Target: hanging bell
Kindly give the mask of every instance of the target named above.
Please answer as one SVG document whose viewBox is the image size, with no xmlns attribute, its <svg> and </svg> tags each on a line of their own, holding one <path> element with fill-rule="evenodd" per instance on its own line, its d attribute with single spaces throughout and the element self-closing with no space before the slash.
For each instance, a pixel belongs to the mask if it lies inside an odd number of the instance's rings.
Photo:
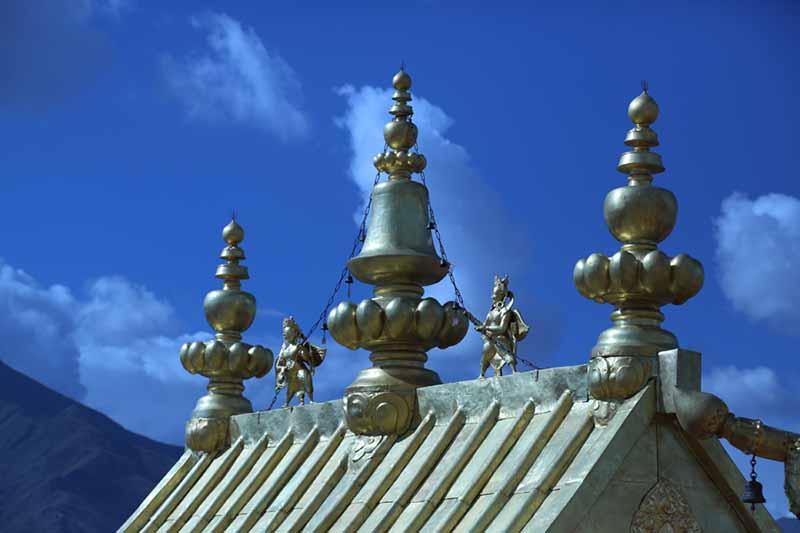
<svg viewBox="0 0 800 533">
<path fill-rule="evenodd" d="M 763 493 L 763 487 L 761 483 L 754 479 L 746 481 L 744 488 L 744 493 L 742 499 L 743 503 L 751 503 L 751 509 L 754 509 L 756 503 L 757 504 L 766 503 Z"/>
<path fill-rule="evenodd" d="M 353 277 L 348 271 L 348 274 L 345 280 L 345 282 L 347 286 L 347 296 L 349 300 L 351 297 L 351 287 L 354 281 Z"/>
<path fill-rule="evenodd" d="M 761 483 L 757 481 L 756 464 L 756 455 L 753 454 L 750 461 L 751 467 L 750 480 L 745 482 L 744 493 L 742 499 L 743 503 L 751 503 L 751 511 L 755 511 L 755 503 L 765 503 L 766 501 L 763 495 L 763 487 Z"/>
</svg>

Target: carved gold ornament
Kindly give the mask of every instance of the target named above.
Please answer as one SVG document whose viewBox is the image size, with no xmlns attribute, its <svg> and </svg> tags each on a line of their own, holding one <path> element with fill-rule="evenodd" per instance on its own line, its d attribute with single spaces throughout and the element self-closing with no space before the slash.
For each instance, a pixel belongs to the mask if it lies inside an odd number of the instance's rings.
<svg viewBox="0 0 800 533">
<path fill-rule="evenodd" d="M 630 529 L 631 533 L 703 533 L 701 528 L 693 516 L 690 508 L 684 496 L 674 484 L 666 479 L 661 479 L 646 495 L 634 516 Z"/>
</svg>

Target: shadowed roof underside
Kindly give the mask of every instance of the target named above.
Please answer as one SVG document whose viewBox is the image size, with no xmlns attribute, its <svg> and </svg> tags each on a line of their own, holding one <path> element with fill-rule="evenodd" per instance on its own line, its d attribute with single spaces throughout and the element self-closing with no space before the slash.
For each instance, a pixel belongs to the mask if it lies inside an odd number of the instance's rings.
<svg viewBox="0 0 800 533">
<path fill-rule="evenodd" d="M 585 365 L 419 389 L 421 421 L 413 432 L 401 438 L 356 436 L 345 429 L 340 401 L 234 417 L 232 424 L 233 445 L 221 453 L 199 455 L 187 451 L 120 531 L 176 532 L 277 531 L 543 531 L 565 510 L 582 484 L 591 484 L 594 468 L 615 440 L 627 447 L 648 425 L 654 403 L 651 387 L 623 404 L 608 426 L 595 429 L 585 388 Z M 634 431 L 620 432 L 624 425 L 635 426 Z"/>
</svg>

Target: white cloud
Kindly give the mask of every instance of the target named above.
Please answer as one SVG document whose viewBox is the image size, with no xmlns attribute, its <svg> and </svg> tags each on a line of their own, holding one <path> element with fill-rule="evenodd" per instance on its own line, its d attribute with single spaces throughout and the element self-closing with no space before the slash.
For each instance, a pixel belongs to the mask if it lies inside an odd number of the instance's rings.
<svg viewBox="0 0 800 533">
<path fill-rule="evenodd" d="M 790 334 L 800 333 L 800 250 L 800 199 L 782 194 L 768 194 L 752 199 L 735 192 L 723 201 L 721 214 L 715 221 L 718 260 L 722 289 L 735 308 L 753 320 L 762 321 Z M 779 375 L 767 367 L 741 368 L 729 366 L 712 369 L 704 379 L 704 389 L 719 395 L 736 415 L 752 418 L 768 415 L 764 423 L 800 433 L 800 420 L 796 417 L 800 409 L 800 399 L 793 385 L 800 376 Z M 783 490 L 783 465 L 774 461 L 759 460 L 757 470 L 764 487 L 768 507 L 775 516 L 788 515 L 788 507 Z M 745 475 L 749 474 L 749 457 L 726 444 L 729 452 Z"/>
<path fill-rule="evenodd" d="M 0 349 L 0 359 L 11 366 L 37 379 L 51 388 L 76 399 L 82 399 L 87 392 L 79 380 L 79 352 L 74 335 L 76 323 L 73 317 L 78 305 L 68 288 L 58 285 L 43 288 L 31 276 L 0 261 L 0 338 L 2 342 Z"/>
<path fill-rule="evenodd" d="M 800 433 L 800 419 L 796 416 L 800 409 L 800 397 L 794 392 L 795 388 L 790 384 L 796 382 L 798 376 L 779 376 L 772 369 L 761 366 L 749 368 L 740 368 L 733 366 L 712 368 L 710 373 L 703 377 L 703 389 L 717 395 L 725 401 L 731 411 L 738 416 L 750 418 L 763 418 L 764 423 L 782 429 Z M 767 501 L 766 506 L 775 517 L 790 516 L 783 488 L 784 478 L 784 464 L 774 461 L 759 459 L 757 465 L 758 476 L 764 487 L 764 491 Z M 726 449 L 746 477 L 750 475 L 750 457 L 723 440 Z"/>
<path fill-rule="evenodd" d="M 81 335 L 93 340 L 101 341 L 104 345 L 125 346 L 139 338 L 155 336 L 174 320 L 174 311 L 169 304 L 158 299 L 144 287 L 132 284 L 121 276 L 108 276 L 96 280 L 88 286 L 88 300 L 82 303 L 78 318 Z"/>
<path fill-rule="evenodd" d="M 762 320 L 788 332 L 800 332 L 800 258 L 800 199 L 781 194 L 767 194 L 752 200 L 741 194 L 734 193 L 723 201 L 721 214 L 715 221 L 717 244 L 717 257 L 721 274 L 721 283 L 724 292 L 736 309 L 754 320 Z"/>
<path fill-rule="evenodd" d="M 92 281 L 85 292 L 77 295 L 62 285 L 43 287 L 26 273 L 0 261 L 0 336 L 3 340 L 0 357 L 5 363 L 56 390 L 110 416 L 128 429 L 162 441 L 182 444 L 184 425 L 197 399 L 205 393 L 206 378 L 187 373 L 181 366 L 178 355 L 180 345 L 187 341 L 212 339 L 212 332 L 181 333 L 173 308 L 144 287 L 132 283 L 120 276 L 108 276 Z M 256 409 L 265 409 L 274 392 L 271 373 L 263 380 L 249 380 L 247 394 Z M 260 339 L 248 334 L 246 341 L 276 348 L 277 340 L 273 338 Z"/>
<path fill-rule="evenodd" d="M 299 104 L 301 85 L 294 71 L 287 62 L 276 53 L 268 51 L 259 37 L 252 28 L 245 28 L 239 22 L 225 14 L 211 13 L 192 18 L 192 25 L 207 34 L 207 50 L 180 60 L 167 56 L 164 61 L 164 70 L 168 85 L 183 105 L 190 118 L 210 120 L 229 120 L 266 129 L 283 141 L 305 136 L 309 129 L 309 119 Z"/>
<path fill-rule="evenodd" d="M 739 368 L 735 366 L 713 367 L 711 372 L 703 377 L 703 388 L 717 395 L 726 401 L 732 411 L 742 416 L 755 418 L 761 414 L 767 413 L 777 418 L 772 424 L 778 424 L 787 418 L 800 429 L 800 421 L 793 420 L 800 411 L 800 397 L 791 392 L 792 388 L 785 386 L 783 382 L 771 368 L 760 366 L 749 368 Z"/>
<path fill-rule="evenodd" d="M 560 336 L 560 316 L 552 310 L 542 312 L 525 286 L 525 275 L 529 263 L 531 244 L 520 225 L 509 215 L 498 192 L 499 187 L 481 176 L 464 147 L 452 141 L 447 135 L 455 122 L 443 109 L 426 99 L 413 94 L 414 120 L 419 129 L 418 148 L 427 158 L 427 185 L 448 256 L 454 267 L 454 272 L 468 308 L 481 318 L 489 306 L 492 282 L 494 274 L 510 274 L 512 289 L 525 316 L 534 326 L 532 334 L 520 347 L 520 355 L 532 358 L 550 354 L 557 348 Z M 336 91 L 347 101 L 346 112 L 335 122 L 348 132 L 352 153 L 348 176 L 358 187 L 365 203 L 372 188 L 376 172 L 372 158 L 384 148 L 383 125 L 392 117 L 388 114 L 393 90 L 367 86 L 361 87 L 345 86 Z M 476 378 L 479 369 L 480 337 L 471 331 L 462 345 L 440 352 L 434 349 L 429 366 L 436 368 L 446 381 Z M 447 279 L 435 286 L 426 288 L 426 293 L 444 302 L 453 299 L 453 291 Z M 443 362 L 443 357 L 464 359 L 465 365 L 455 365 Z M 363 206 L 353 216 L 360 223 Z"/>
</svg>

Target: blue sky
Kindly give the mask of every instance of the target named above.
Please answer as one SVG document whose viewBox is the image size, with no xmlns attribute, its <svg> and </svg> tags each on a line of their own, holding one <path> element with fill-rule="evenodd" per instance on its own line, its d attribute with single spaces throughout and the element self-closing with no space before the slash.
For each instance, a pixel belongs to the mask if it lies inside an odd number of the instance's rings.
<svg viewBox="0 0 800 533">
<path fill-rule="evenodd" d="M 545 367 L 584 363 L 612 308 L 582 299 L 570 281 L 574 261 L 595 251 L 612 254 L 618 247 L 603 223 L 602 202 L 606 192 L 626 182 L 615 169 L 629 123 L 625 110 L 645 78 L 662 111 L 656 125 L 666 170 L 655 182 L 674 191 L 680 204 L 677 228 L 661 247 L 668 254 L 688 253 L 704 263 L 707 281 L 700 294 L 681 307 L 666 307 L 667 323 L 684 347 L 703 352 L 705 388 L 722 394 L 736 413 L 800 431 L 800 401 L 794 391 L 800 372 L 797 345 L 800 327 L 800 154 L 797 145 L 800 9 L 788 2 L 660 4 L 620 3 L 613 8 L 578 4 L 409 2 L 384 8 L 368 3 L 152 2 L 129 0 L 40 0 L 0 6 L 0 155 L 3 239 L 0 268 L 0 327 L 3 361 L 112 416 L 125 426 L 158 439 L 180 443 L 184 422 L 203 389 L 203 380 L 180 369 L 177 348 L 182 341 L 209 335 L 201 304 L 204 293 L 219 286 L 213 275 L 221 245 L 220 231 L 234 208 L 247 232 L 244 244 L 252 278 L 244 286 L 258 298 L 260 312 L 246 338 L 277 349 L 281 317 L 291 313 L 307 328 L 319 314 L 356 234 L 355 219 L 372 180 L 371 157 L 381 150 L 391 77 L 404 60 L 414 80 L 415 109 L 434 207 L 469 308 L 484 313 L 493 273 L 508 273 L 522 309 L 535 329 L 520 351 Z M 317 376 L 318 399 L 334 399 L 367 362 L 366 354 L 335 349 Z M 478 367 L 477 337 L 472 333 L 461 347 L 431 354 L 431 364 L 447 381 L 473 378 Z M 771 511 L 785 514 L 781 465 L 760 461 Z M 271 398 L 273 375 L 249 384 L 247 395 L 262 409 Z M 443 283 L 429 292 L 443 300 L 453 296 Z M 368 294 L 367 287 L 355 287 L 354 299 Z"/>
</svg>

